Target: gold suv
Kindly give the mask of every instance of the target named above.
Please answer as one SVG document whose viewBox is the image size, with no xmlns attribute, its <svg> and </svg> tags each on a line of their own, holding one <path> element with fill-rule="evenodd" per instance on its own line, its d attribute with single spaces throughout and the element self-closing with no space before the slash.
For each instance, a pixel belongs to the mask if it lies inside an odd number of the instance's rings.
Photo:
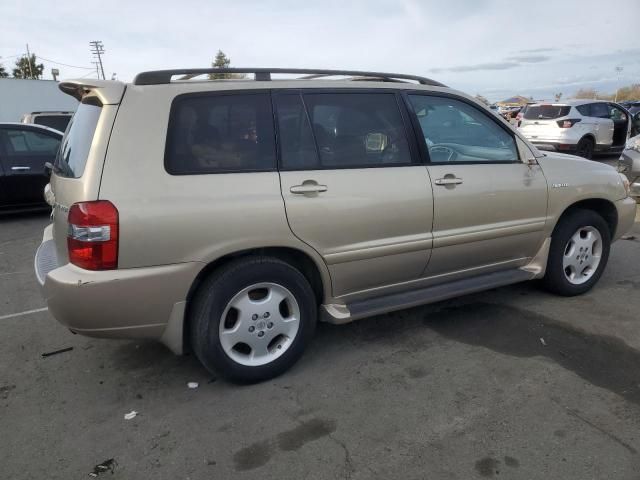
<svg viewBox="0 0 640 480">
<path fill-rule="evenodd" d="M 276 376 L 295 364 L 312 337 L 317 320 L 340 323 L 536 278 L 559 295 L 578 295 L 594 287 L 607 263 L 611 242 L 627 232 L 634 222 L 636 204 L 629 196 L 628 180 L 609 166 L 558 153 L 542 154 L 510 126 L 472 98 L 427 78 L 387 73 L 296 69 L 188 69 L 139 73 L 132 84 L 84 79 L 60 83 L 60 89 L 81 102 L 65 135 L 45 196 L 54 209 L 35 259 L 35 269 L 51 314 L 74 332 L 90 336 L 158 339 L 176 353 L 192 350 L 207 368 L 235 381 L 254 382 Z M 198 75 L 245 73 L 244 79 L 198 81 Z M 271 79 L 274 74 L 289 74 L 287 79 Z"/>
</svg>

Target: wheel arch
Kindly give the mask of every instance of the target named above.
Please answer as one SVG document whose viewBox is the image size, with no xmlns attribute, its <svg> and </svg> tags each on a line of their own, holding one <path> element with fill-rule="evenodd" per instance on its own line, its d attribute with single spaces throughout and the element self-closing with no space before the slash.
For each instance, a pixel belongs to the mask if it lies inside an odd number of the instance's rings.
<svg viewBox="0 0 640 480">
<path fill-rule="evenodd" d="M 561 223 L 563 219 L 574 211 L 579 210 L 591 210 L 599 214 L 604 219 L 608 226 L 611 237 L 612 239 L 614 237 L 618 223 L 618 212 L 613 202 L 602 198 L 592 198 L 578 201 L 565 208 L 565 209 L 559 217 L 554 228 L 554 232 Z"/>
<path fill-rule="evenodd" d="M 299 269 L 302 274 L 307 278 L 315 295 L 318 305 L 324 302 L 331 290 L 330 279 L 327 271 L 323 277 L 322 267 L 310 255 L 303 251 L 292 247 L 273 247 L 250 248 L 226 254 L 212 261 L 204 266 L 197 275 L 188 291 L 183 320 L 182 337 L 183 351 L 190 351 L 189 339 L 190 335 L 190 310 L 193 298 L 203 280 L 214 271 L 236 259 L 253 256 L 267 256 L 277 258 L 290 264 Z"/>
</svg>

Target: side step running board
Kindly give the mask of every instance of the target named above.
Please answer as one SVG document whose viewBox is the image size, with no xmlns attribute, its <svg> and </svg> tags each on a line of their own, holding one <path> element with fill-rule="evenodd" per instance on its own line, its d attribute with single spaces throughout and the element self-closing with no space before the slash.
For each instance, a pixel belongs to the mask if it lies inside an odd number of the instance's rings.
<svg viewBox="0 0 640 480">
<path fill-rule="evenodd" d="M 403 309 L 436 302 L 460 296 L 529 280 L 535 277 L 534 273 L 516 269 L 502 271 L 445 283 L 407 292 L 398 293 L 363 301 L 359 301 L 346 305 L 350 314 L 348 319 L 336 319 L 338 323 Z"/>
</svg>

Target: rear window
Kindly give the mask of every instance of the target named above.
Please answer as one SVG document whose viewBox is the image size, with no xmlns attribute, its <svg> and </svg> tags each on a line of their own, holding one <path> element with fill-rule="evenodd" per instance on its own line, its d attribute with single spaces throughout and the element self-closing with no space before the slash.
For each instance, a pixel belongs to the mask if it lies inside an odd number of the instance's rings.
<svg viewBox="0 0 640 480">
<path fill-rule="evenodd" d="M 275 140 L 270 97 L 264 93 L 243 93 L 241 94 L 206 94 L 177 96 L 173 103 L 170 115 L 165 156 L 165 167 L 168 173 L 175 175 L 257 171 L 269 171 L 275 169 Z"/>
<path fill-rule="evenodd" d="M 44 116 L 36 116 L 34 123 L 37 124 L 52 128 L 64 133 L 70 121 L 71 117 L 70 115 L 46 115 Z"/>
<path fill-rule="evenodd" d="M 532 120 L 537 119 L 554 119 L 563 117 L 569 114 L 571 107 L 569 106 L 543 105 L 531 105 L 526 108 L 523 117 L 526 119 Z"/>
<path fill-rule="evenodd" d="M 99 106 L 81 103 L 71 120 L 68 130 L 65 135 L 55 163 L 56 174 L 60 176 L 71 178 L 78 178 L 82 176 L 86 165 L 90 149 L 102 108 Z"/>
</svg>

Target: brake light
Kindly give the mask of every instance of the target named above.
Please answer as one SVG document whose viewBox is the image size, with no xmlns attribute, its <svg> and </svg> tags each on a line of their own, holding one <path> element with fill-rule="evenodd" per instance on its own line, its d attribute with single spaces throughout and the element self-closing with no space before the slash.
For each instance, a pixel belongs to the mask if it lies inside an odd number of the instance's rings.
<svg viewBox="0 0 640 480">
<path fill-rule="evenodd" d="M 72 264 L 88 270 L 108 270 L 117 268 L 118 252 L 119 221 L 118 210 L 111 202 L 104 200 L 96 201 L 75 203 L 70 207 L 68 217 L 69 228 L 67 240 L 69 259 Z"/>
<path fill-rule="evenodd" d="M 581 121 L 581 119 L 567 119 L 565 120 L 561 120 L 557 121 L 558 126 L 561 128 L 570 128 L 575 124 Z"/>
</svg>

